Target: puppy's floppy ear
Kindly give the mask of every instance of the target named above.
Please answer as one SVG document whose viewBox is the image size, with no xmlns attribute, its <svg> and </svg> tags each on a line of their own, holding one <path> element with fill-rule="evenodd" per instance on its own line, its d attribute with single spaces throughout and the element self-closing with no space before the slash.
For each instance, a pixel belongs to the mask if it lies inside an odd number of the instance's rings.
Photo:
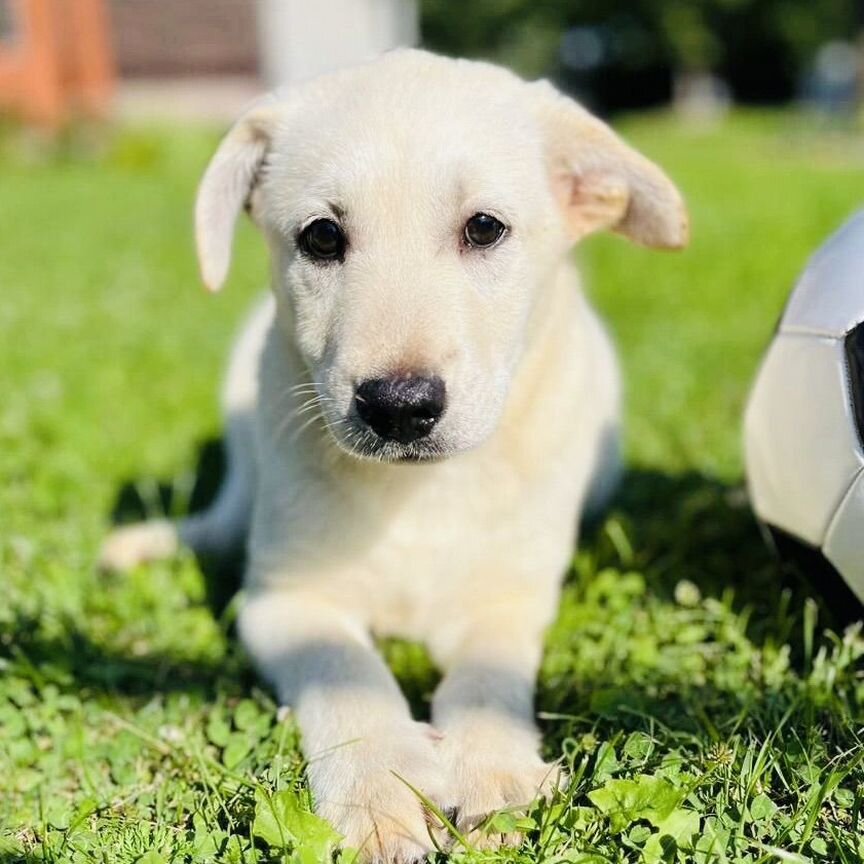
<svg viewBox="0 0 864 864">
<path fill-rule="evenodd" d="M 252 110 L 240 119 L 225 137 L 210 162 L 199 186 L 195 210 L 196 241 L 200 271 L 204 283 L 210 291 L 218 291 L 224 282 L 230 265 L 235 225 L 239 213 L 249 199 L 270 145 L 277 117 L 277 108 L 273 105 L 265 104 Z"/>
<path fill-rule="evenodd" d="M 685 247 L 689 238 L 688 214 L 683 199 L 675 186 L 657 166 L 630 147 L 604 123 L 544 80 L 530 85 L 544 138 L 553 189 L 561 207 L 571 237 L 575 241 L 598 230 L 611 229 L 640 244 L 656 248 L 677 249 Z"/>
</svg>

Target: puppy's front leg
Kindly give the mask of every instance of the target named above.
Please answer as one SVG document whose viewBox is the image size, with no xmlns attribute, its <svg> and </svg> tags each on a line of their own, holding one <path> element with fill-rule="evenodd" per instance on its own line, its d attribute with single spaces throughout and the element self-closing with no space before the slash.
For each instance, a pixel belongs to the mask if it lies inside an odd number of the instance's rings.
<svg viewBox="0 0 864 864">
<path fill-rule="evenodd" d="M 456 797 L 457 823 L 462 831 L 474 832 L 489 814 L 497 810 L 524 806 L 555 788 L 561 777 L 557 766 L 544 763 L 539 754 L 539 733 L 535 725 L 533 702 L 536 675 L 542 651 L 542 626 L 526 624 L 523 608 L 507 605 L 486 612 L 463 627 L 460 639 L 435 654 L 447 672 L 433 698 L 433 723 L 443 736 L 440 746 Z M 480 834 L 471 838 L 476 844 L 490 846 L 516 839 Z"/>
<path fill-rule="evenodd" d="M 268 590 L 252 594 L 241 613 L 240 628 L 243 640 L 263 674 L 274 684 L 281 702 L 293 708 L 302 736 L 308 776 L 319 814 L 330 821 L 343 836 L 346 846 L 361 849 L 365 859 L 377 862 L 410 862 L 432 850 L 424 807 L 404 781 L 410 783 L 442 807 L 450 806 L 444 795 L 444 778 L 430 727 L 413 720 L 401 691 L 361 625 L 350 613 L 313 596 L 292 591 Z"/>
</svg>

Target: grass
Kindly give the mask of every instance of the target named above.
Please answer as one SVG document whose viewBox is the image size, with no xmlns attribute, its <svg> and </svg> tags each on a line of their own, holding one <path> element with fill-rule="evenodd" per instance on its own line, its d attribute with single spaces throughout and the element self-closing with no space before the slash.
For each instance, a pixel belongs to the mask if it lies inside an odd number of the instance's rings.
<svg viewBox="0 0 864 864">
<path fill-rule="evenodd" d="M 219 431 L 215 392 L 228 341 L 242 312 L 265 282 L 265 258 L 251 229 L 242 229 L 232 284 L 216 299 L 197 290 L 188 218 L 194 185 L 216 138 L 206 131 L 124 131 L 105 141 L 74 141 L 54 153 L 35 153 L 7 135 L 0 158 L 0 588 L 0 862 L 319 861 L 331 857 L 333 834 L 311 815 L 294 725 L 277 720 L 275 704 L 255 678 L 232 636 L 232 584 L 201 572 L 191 558 L 112 579 L 95 573 L 93 557 L 112 514 L 182 512 L 206 494 L 195 475 Z M 591 290 L 618 338 L 627 374 L 629 475 L 613 511 L 587 532 L 566 584 L 559 620 L 550 632 L 538 698 L 547 756 L 563 758 L 574 780 L 560 799 L 524 814 L 500 813 L 492 828 L 525 832 L 523 847 L 489 855 L 457 847 L 452 858 L 466 861 L 559 862 L 859 862 L 864 860 L 864 640 L 859 626 L 842 631 L 798 583 L 786 583 L 762 544 L 742 490 L 738 423 L 747 388 L 790 285 L 809 253 L 864 197 L 863 151 L 844 135 L 813 133 L 794 115 L 742 115 L 713 130 L 682 129 L 666 116 L 630 120 L 625 131 L 679 180 L 692 206 L 694 241 L 686 255 L 664 256 L 629 247 L 615 237 L 591 240 L 581 253 Z M 398 643 L 385 646 L 391 663 L 421 711 L 436 677 L 419 648 Z"/>
</svg>

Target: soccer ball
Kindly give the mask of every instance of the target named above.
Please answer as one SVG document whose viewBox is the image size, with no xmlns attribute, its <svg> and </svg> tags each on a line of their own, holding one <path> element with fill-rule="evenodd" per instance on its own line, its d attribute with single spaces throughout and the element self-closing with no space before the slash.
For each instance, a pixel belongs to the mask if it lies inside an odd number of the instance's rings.
<svg viewBox="0 0 864 864">
<path fill-rule="evenodd" d="M 859 212 L 815 253 L 792 293 L 756 379 L 745 414 L 745 446 L 749 491 L 754 508 L 783 558 L 794 558 L 818 589 L 846 614 L 858 615 L 864 602 L 864 211 Z"/>
</svg>

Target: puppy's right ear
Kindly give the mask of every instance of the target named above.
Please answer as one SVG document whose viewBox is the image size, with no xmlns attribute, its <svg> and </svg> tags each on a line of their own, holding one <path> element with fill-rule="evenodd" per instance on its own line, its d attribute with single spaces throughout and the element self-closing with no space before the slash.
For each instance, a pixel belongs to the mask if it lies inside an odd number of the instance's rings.
<svg viewBox="0 0 864 864">
<path fill-rule="evenodd" d="M 226 278 L 230 265 L 235 224 L 241 210 L 249 199 L 269 149 L 277 117 L 277 108 L 271 104 L 253 109 L 240 119 L 223 140 L 209 164 L 198 189 L 195 211 L 195 229 L 199 267 L 204 284 L 212 292 L 219 291 Z"/>
</svg>

